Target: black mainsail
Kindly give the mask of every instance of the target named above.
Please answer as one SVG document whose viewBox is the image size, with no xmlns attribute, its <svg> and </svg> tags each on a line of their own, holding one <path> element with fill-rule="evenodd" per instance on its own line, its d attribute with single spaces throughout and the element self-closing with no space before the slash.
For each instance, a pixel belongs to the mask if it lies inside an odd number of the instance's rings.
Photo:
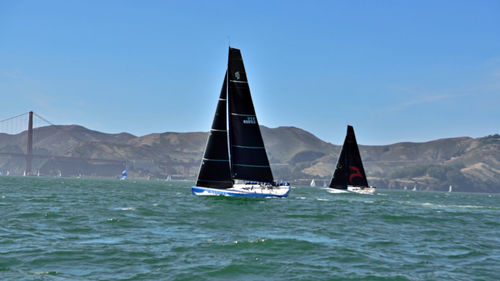
<svg viewBox="0 0 500 281">
<path fill-rule="evenodd" d="M 210 133 L 208 139 L 197 182 L 197 186 L 225 189 L 233 186 L 234 179 L 272 183 L 273 178 L 254 108 L 240 50 L 233 48 L 229 48 L 228 66 Z"/>
<path fill-rule="evenodd" d="M 260 130 L 253 104 L 246 74 L 240 50 L 233 48 L 229 48 L 228 69 L 228 93 L 230 154 L 232 179 L 237 179 L 267 182 L 272 182 L 273 178 Z"/>
<path fill-rule="evenodd" d="M 196 186 L 202 186 L 218 188 L 228 188 L 232 187 L 233 183 L 230 172 L 230 165 L 228 151 L 227 126 L 226 110 L 227 104 L 227 73 L 226 73 L 220 95 L 212 125 L 209 135 L 197 182 Z"/>
<path fill-rule="evenodd" d="M 342 149 L 330 186 L 331 188 L 342 189 L 347 189 L 347 185 L 353 186 L 368 187 L 368 183 L 362 162 L 355 136 L 354 130 L 352 126 L 348 126 L 347 133 Z"/>
</svg>

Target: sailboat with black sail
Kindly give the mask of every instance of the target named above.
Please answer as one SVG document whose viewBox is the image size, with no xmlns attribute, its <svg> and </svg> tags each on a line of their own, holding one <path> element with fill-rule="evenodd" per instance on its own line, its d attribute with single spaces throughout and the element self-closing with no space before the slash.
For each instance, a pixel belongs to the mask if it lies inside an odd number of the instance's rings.
<svg viewBox="0 0 500 281">
<path fill-rule="evenodd" d="M 355 136 L 353 127 L 348 125 L 347 134 L 342 149 L 332 180 L 329 187 L 327 190 L 332 193 L 350 193 L 373 194 L 375 190 L 375 187 L 369 186 L 362 162 Z"/>
<path fill-rule="evenodd" d="M 228 64 L 215 114 L 202 161 L 196 185 L 192 187 L 192 195 L 213 195 L 251 197 L 287 197 L 291 186 L 286 182 L 275 182 L 273 177 L 251 97 L 245 70 L 240 50 L 233 48 L 229 48 Z"/>
</svg>

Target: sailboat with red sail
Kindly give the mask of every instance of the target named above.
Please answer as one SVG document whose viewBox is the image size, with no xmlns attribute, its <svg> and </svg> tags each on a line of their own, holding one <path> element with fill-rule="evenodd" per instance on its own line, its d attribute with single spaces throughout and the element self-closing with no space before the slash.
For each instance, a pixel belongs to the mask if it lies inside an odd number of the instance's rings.
<svg viewBox="0 0 500 281">
<path fill-rule="evenodd" d="M 327 191 L 334 193 L 350 193 L 373 194 L 375 191 L 375 187 L 369 186 L 361 158 L 354 131 L 353 126 L 347 126 L 347 134 L 342 149 L 332 180 Z"/>
</svg>

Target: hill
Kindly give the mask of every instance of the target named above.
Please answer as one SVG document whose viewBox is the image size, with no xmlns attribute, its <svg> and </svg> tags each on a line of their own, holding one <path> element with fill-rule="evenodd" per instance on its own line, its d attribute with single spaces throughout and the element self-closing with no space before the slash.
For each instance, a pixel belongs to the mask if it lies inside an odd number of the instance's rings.
<svg viewBox="0 0 500 281">
<path fill-rule="evenodd" d="M 76 125 L 40 127 L 34 130 L 34 154 L 41 156 L 33 158 L 33 170 L 43 175 L 110 177 L 117 177 L 124 168 L 128 169 L 130 177 L 163 179 L 169 175 L 175 179 L 196 179 L 207 136 L 206 132 L 179 133 L 171 132 L 159 133 L 138 137 L 127 133 L 109 134 L 91 130 Z M 421 143 L 406 142 L 379 146 L 359 145 L 370 183 L 379 187 L 399 189 L 415 187 L 420 190 L 447 190 L 449 185 L 453 185 L 453 190 L 461 191 L 500 192 L 500 135 L 494 135 L 481 138 L 471 138 L 467 137 L 443 139 Z M 275 178 L 289 180 L 297 184 L 306 184 L 314 178 L 318 184 L 329 183 L 341 147 L 323 141 L 306 131 L 293 127 L 266 128 L 262 125 L 261 129 Z M 26 146 L 26 132 L 15 135 L 0 134 L 0 173 L 22 174 L 24 170 L 24 154 Z M 362 141 L 362 133 L 357 138 Z"/>
</svg>

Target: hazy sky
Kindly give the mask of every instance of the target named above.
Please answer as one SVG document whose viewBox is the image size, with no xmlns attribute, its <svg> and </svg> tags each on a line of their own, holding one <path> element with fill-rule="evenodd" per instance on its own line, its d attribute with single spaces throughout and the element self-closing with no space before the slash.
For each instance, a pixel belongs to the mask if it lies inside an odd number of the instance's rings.
<svg viewBox="0 0 500 281">
<path fill-rule="evenodd" d="M 307 130 L 326 141 L 339 144 L 344 140 L 347 124 L 353 124 L 360 144 L 386 144 L 404 141 L 424 141 L 447 137 L 467 136 L 478 137 L 500 132 L 500 1 L 181 1 L 38 1 L 0 0 L 0 120 L 32 110 L 56 124 L 80 124 L 91 129 L 112 133 L 127 131 L 137 135 L 170 131 L 209 131 L 227 63 L 228 44 L 241 49 L 259 122 L 267 127 L 294 126 Z"/>
</svg>

